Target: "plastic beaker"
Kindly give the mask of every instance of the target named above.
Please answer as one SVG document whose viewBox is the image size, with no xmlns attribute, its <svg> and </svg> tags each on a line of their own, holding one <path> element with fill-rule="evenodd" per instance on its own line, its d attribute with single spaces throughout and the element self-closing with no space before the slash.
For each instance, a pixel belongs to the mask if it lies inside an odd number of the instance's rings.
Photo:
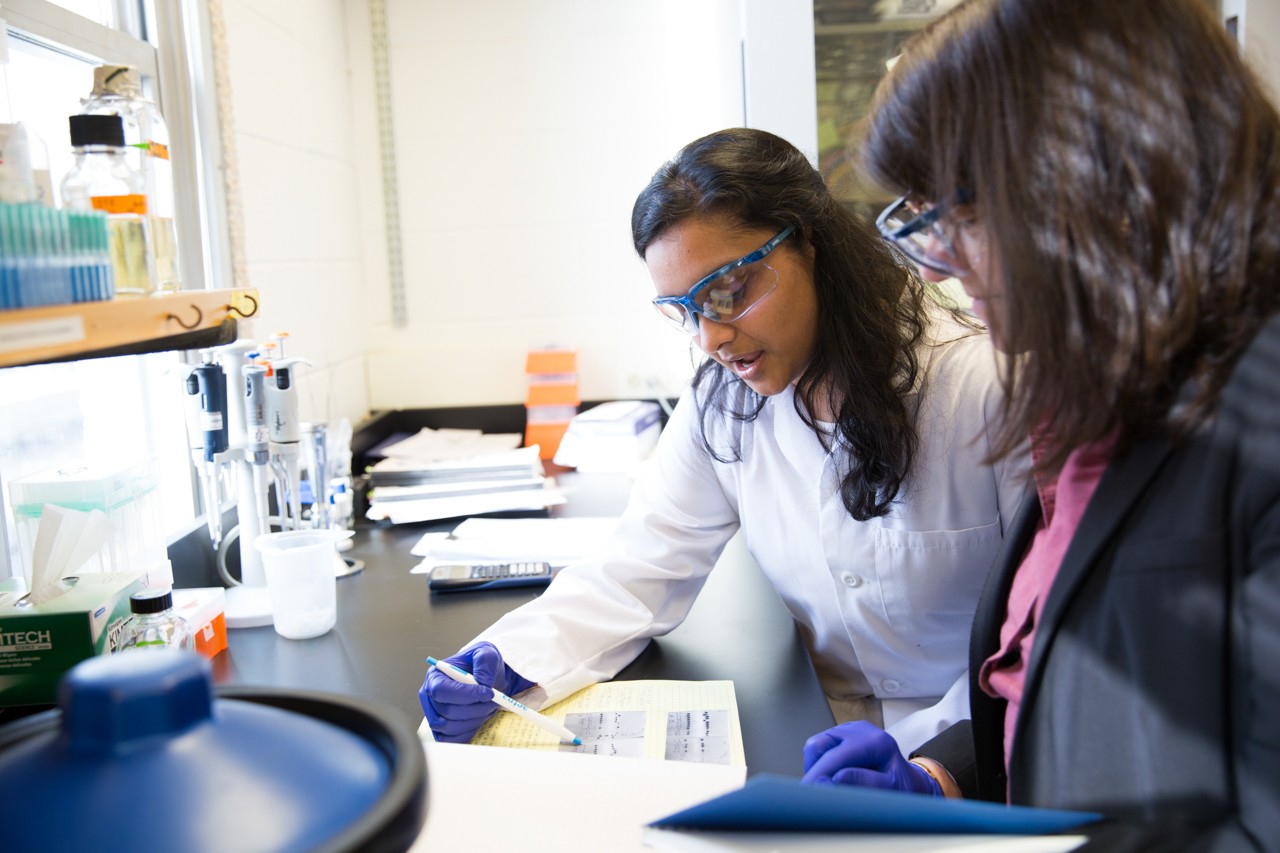
<svg viewBox="0 0 1280 853">
<path fill-rule="evenodd" d="M 254 545 L 262 554 L 263 570 L 271 603 L 274 626 L 277 634 L 290 639 L 304 639 L 319 636 L 330 630 L 336 622 L 336 578 L 334 568 L 336 543 L 353 535 L 351 531 L 320 530 L 294 530 L 262 534 L 254 539 Z"/>
</svg>

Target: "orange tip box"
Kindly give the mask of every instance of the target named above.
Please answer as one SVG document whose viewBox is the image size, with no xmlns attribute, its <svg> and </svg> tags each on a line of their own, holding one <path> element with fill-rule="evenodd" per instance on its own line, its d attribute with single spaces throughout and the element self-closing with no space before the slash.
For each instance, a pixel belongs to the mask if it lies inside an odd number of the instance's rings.
<svg viewBox="0 0 1280 853">
<path fill-rule="evenodd" d="M 530 408 L 548 406 L 567 406 L 572 409 L 580 405 L 579 391 L 576 383 L 568 384 L 553 384 L 531 383 L 528 387 L 525 406 Z"/>
<path fill-rule="evenodd" d="M 525 370 L 526 374 L 539 374 L 562 375 L 576 374 L 577 370 L 576 361 L 576 351 L 565 349 L 540 349 L 530 351 L 527 356 Z"/>
<path fill-rule="evenodd" d="M 225 591 L 222 587 L 173 589 L 174 611 L 187 621 L 195 637 L 197 650 L 203 656 L 211 659 L 227 647 L 225 612 Z"/>
<path fill-rule="evenodd" d="M 553 458 L 573 416 L 580 404 L 576 356 L 576 350 L 548 348 L 530 351 L 527 355 L 526 370 L 528 382 L 526 401 L 527 421 L 525 436 L 525 446 L 539 445 L 540 458 L 545 461 Z"/>
</svg>

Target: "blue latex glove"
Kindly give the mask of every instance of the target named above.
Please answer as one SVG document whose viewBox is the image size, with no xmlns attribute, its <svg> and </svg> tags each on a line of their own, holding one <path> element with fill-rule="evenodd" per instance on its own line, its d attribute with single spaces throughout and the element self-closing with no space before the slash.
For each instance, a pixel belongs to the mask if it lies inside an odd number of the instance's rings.
<svg viewBox="0 0 1280 853">
<path fill-rule="evenodd" d="M 929 773 L 904 759 L 894 738 L 878 727 L 866 721 L 853 721 L 836 726 L 807 740 L 803 751 L 805 772 L 802 782 L 821 784 L 850 784 L 942 796 L 941 788 Z"/>
<path fill-rule="evenodd" d="M 479 684 L 471 685 L 456 682 L 433 667 L 428 670 L 419 694 L 420 703 L 433 735 L 437 741 L 468 743 L 484 722 L 500 708 L 491 701 L 494 690 L 513 696 L 535 685 L 506 665 L 498 649 L 490 643 L 481 642 L 449 658 L 447 662 L 473 674 Z"/>
</svg>

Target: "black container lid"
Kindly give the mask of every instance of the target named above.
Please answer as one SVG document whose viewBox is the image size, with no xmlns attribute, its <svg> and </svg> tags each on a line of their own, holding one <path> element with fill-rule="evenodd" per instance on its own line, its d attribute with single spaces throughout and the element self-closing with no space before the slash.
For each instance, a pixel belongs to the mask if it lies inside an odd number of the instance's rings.
<svg viewBox="0 0 1280 853">
<path fill-rule="evenodd" d="M 124 134 L 122 117 L 115 114 L 95 114 L 93 115 L 74 115 L 69 117 L 71 143 L 73 147 L 81 147 L 91 145 L 105 145 L 119 147 L 124 147 Z"/>
<path fill-rule="evenodd" d="M 173 604 L 171 591 L 167 589 L 148 589 L 132 594 L 130 598 L 130 609 L 132 613 L 139 614 L 157 613 L 171 608 Z"/>
</svg>

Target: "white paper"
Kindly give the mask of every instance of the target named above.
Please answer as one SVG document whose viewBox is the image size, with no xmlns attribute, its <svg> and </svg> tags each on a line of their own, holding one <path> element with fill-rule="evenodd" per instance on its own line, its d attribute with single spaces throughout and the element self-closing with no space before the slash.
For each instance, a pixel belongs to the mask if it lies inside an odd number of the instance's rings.
<svg viewBox="0 0 1280 853">
<path fill-rule="evenodd" d="M 407 486 L 383 486 L 372 489 L 371 500 L 375 502 L 384 501 L 397 501 L 469 496 L 476 494 L 510 492 L 515 491 L 544 489 L 550 484 L 547 477 L 538 476 L 521 479 L 486 480 L 481 479 L 458 482 L 430 483 Z"/>
<path fill-rule="evenodd" d="M 574 517 L 549 519 L 513 519 L 469 518 L 460 523 L 449 535 L 427 533 L 411 549 L 412 555 L 450 562 L 496 563 L 518 561 L 545 561 L 554 566 L 563 566 L 588 556 L 604 546 L 617 528 L 619 519 L 615 517 Z"/>
<path fill-rule="evenodd" d="M 44 603 L 65 591 L 63 579 L 74 574 L 107 543 L 112 534 L 112 526 L 107 516 L 100 510 L 85 512 L 49 504 L 42 508 L 33 549 L 29 601 L 33 604 Z"/>
<path fill-rule="evenodd" d="M 541 472 L 540 448 L 536 446 L 504 450 L 498 452 L 472 453 L 444 458 L 426 458 L 411 456 L 388 457 L 373 465 L 369 470 L 373 472 L 391 471 L 395 472 L 414 471 L 447 472 L 457 470 L 508 468 L 527 468 Z"/>
<path fill-rule="evenodd" d="M 646 823 L 742 786 L 745 779 L 745 767 L 597 756 L 428 741 L 424 743 L 430 780 L 427 820 L 411 852 L 461 851 L 492 846 L 499 831 L 498 845 L 507 844 L 520 851 L 570 853 L 629 853 L 647 850 L 643 843 Z M 501 820 L 501 828 L 494 827 L 495 816 Z"/>
<path fill-rule="evenodd" d="M 475 515 L 492 512 L 536 510 L 565 503 L 567 499 L 558 490 L 546 489 L 541 491 L 529 490 L 421 500 L 395 501 L 376 503 L 370 507 L 367 516 L 370 520 L 389 520 L 394 524 L 409 523 Z"/>
<path fill-rule="evenodd" d="M 436 461 L 458 459 L 484 454 L 491 454 L 518 448 L 523 438 L 518 434 L 486 434 L 479 430 L 446 429 L 436 430 L 424 428 L 415 435 L 381 449 L 380 453 L 389 458 L 407 458 L 419 461 Z"/>
</svg>

